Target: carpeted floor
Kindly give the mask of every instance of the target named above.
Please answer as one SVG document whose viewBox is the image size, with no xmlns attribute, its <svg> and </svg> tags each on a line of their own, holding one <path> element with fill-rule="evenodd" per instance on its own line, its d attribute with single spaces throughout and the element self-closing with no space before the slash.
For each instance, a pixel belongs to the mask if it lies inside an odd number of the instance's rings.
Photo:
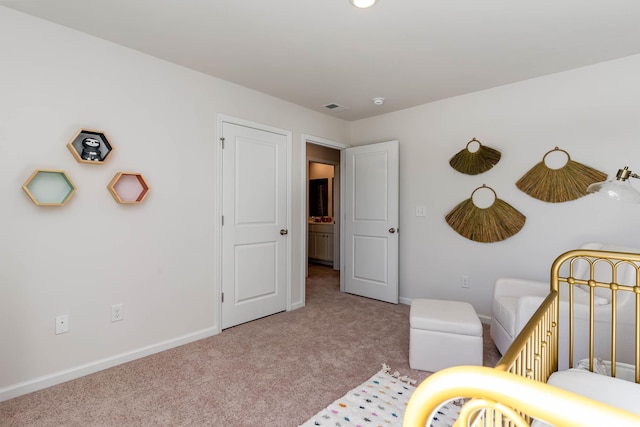
<svg viewBox="0 0 640 427">
<path fill-rule="evenodd" d="M 305 308 L 281 313 L 228 329 L 216 336 L 141 359 L 31 394 L 0 403 L 0 426 L 13 426 L 297 426 L 380 370 L 382 362 L 404 375 L 423 380 L 429 373 L 408 369 L 409 306 L 389 304 L 339 292 L 338 272 L 323 266 L 310 266 L 310 276 L 307 282 Z M 492 366 L 498 361 L 499 355 L 485 328 L 485 365 Z"/>
</svg>

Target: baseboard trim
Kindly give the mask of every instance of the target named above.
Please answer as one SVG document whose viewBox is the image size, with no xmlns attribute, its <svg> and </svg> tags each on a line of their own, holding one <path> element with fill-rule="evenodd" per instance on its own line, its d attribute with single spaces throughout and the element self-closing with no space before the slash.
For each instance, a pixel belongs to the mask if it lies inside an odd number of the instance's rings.
<svg viewBox="0 0 640 427">
<path fill-rule="evenodd" d="M 106 369 L 189 343 L 218 334 L 220 331 L 216 326 L 161 342 L 135 350 L 85 364 L 72 368 L 36 378 L 32 380 L 27 381 L 6 387 L 0 389 L 0 402 L 53 386 L 71 380 L 75 379 Z"/>
<path fill-rule="evenodd" d="M 399 303 L 406 305 L 411 305 L 412 299 L 408 298 L 399 297 Z"/>
<path fill-rule="evenodd" d="M 289 311 L 295 310 L 301 308 L 305 306 L 305 303 L 302 301 L 298 301 L 300 302 L 292 303 L 291 307 Z"/>
<path fill-rule="evenodd" d="M 481 321 L 481 323 L 486 324 L 490 324 L 491 322 L 491 317 L 486 315 L 480 314 L 478 314 L 478 316 Z"/>
</svg>

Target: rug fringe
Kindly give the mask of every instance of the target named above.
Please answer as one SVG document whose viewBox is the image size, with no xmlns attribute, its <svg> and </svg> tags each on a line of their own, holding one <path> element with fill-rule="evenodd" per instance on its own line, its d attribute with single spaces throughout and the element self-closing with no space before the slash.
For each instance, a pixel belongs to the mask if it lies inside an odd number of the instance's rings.
<svg viewBox="0 0 640 427">
<path fill-rule="evenodd" d="M 402 382 L 406 383 L 410 385 L 413 385 L 417 383 L 417 380 L 411 378 L 406 376 L 401 376 L 401 375 L 397 370 L 393 373 L 391 373 L 391 368 L 386 363 L 382 363 L 382 372 L 386 373 Z"/>
</svg>

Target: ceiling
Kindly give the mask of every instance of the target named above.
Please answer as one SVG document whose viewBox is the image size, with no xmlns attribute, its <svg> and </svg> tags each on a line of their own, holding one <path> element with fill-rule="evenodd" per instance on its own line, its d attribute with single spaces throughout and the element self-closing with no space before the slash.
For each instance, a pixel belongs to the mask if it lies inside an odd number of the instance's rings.
<svg viewBox="0 0 640 427">
<path fill-rule="evenodd" d="M 357 9 L 345 0 L 1 0 L 1 5 L 79 30 L 156 57 L 349 121 L 356 120 L 480 90 L 626 56 L 640 53 L 640 0 L 380 0 L 374 7 L 364 10 Z M 385 105 L 377 106 L 371 102 L 374 97 L 385 97 Z M 323 106 L 332 103 L 347 107 L 329 110 Z"/>
</svg>

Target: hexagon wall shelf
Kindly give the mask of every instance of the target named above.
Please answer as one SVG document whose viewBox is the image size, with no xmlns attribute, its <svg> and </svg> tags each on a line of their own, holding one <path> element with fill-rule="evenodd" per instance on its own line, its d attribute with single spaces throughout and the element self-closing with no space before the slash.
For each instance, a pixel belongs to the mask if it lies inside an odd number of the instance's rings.
<svg viewBox="0 0 640 427">
<path fill-rule="evenodd" d="M 149 188 L 144 178 L 141 174 L 132 172 L 117 172 L 107 187 L 112 196 L 118 203 L 125 204 L 132 204 L 141 203 L 148 194 Z"/>
<path fill-rule="evenodd" d="M 36 205 L 43 206 L 61 206 L 67 203 L 75 192 L 76 188 L 64 171 L 56 170 L 46 170 L 36 169 L 23 185 L 22 188 Z"/>
<path fill-rule="evenodd" d="M 67 146 L 77 161 L 83 163 L 96 164 L 100 164 L 107 160 L 114 148 L 109 142 L 107 137 L 104 132 L 86 129 L 81 129 L 70 141 Z"/>
</svg>

